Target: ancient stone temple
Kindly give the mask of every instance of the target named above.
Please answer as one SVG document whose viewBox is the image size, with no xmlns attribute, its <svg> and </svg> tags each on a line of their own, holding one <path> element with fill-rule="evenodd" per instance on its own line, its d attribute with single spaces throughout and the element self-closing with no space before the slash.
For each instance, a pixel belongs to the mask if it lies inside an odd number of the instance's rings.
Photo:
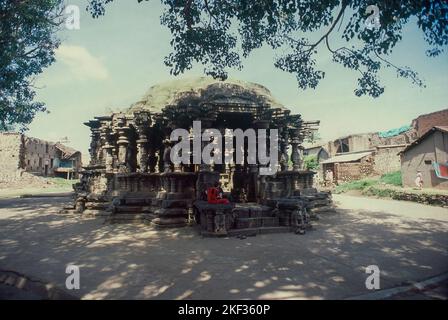
<svg viewBox="0 0 448 320">
<path fill-rule="evenodd" d="M 132 105 L 125 111 L 97 117 L 85 124 L 91 129 L 90 162 L 84 169 L 81 181 L 75 188 L 77 192 L 75 211 L 87 214 L 106 215 L 109 221 L 146 221 L 157 227 L 177 227 L 197 223 L 203 235 L 226 235 L 245 230 L 251 232 L 292 230 L 306 225 L 312 208 L 330 204 L 329 196 L 312 189 L 313 171 L 302 170 L 302 142 L 319 125 L 318 121 L 307 122 L 276 101 L 265 87 L 257 84 L 230 80 L 223 82 L 205 78 L 179 80 L 151 87 L 141 100 Z M 194 140 L 193 121 L 200 121 L 202 133 L 211 128 L 217 128 L 224 136 L 227 129 L 277 129 L 279 138 L 278 153 L 278 171 L 272 175 L 259 175 L 259 164 L 239 163 L 226 163 L 174 164 L 169 157 L 173 144 L 170 140 L 171 131 L 180 127 L 191 133 L 189 139 Z M 208 187 L 213 186 L 219 181 L 230 202 L 227 204 L 209 204 L 204 196 Z M 208 142 L 202 141 L 202 149 Z M 247 154 L 247 142 L 244 147 Z"/>
</svg>

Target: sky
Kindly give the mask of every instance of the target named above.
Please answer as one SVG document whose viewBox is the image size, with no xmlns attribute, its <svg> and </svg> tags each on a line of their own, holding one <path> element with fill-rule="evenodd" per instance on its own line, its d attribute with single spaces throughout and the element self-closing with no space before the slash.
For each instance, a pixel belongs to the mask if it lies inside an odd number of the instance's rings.
<svg viewBox="0 0 448 320">
<path fill-rule="evenodd" d="M 82 124 L 96 116 L 108 114 L 111 110 L 124 109 L 141 98 L 152 85 L 173 79 L 162 59 L 171 52 L 169 30 L 160 24 L 160 18 L 163 8 L 158 0 L 144 2 L 116 0 L 107 7 L 106 15 L 94 20 L 85 10 L 87 0 L 68 0 L 67 4 L 77 5 L 81 8 L 80 30 L 62 30 L 59 35 L 63 42 L 56 53 L 56 61 L 39 76 L 36 83 L 38 88 L 36 100 L 46 103 L 49 113 L 40 113 L 30 125 L 27 135 L 56 142 L 67 136 L 68 144 L 87 155 L 90 142 L 90 129 Z M 421 32 L 413 23 L 404 28 L 403 39 L 395 48 L 389 59 L 397 65 L 410 66 L 419 73 L 427 87 L 421 88 L 412 85 L 409 80 L 397 77 L 393 70 L 385 70 L 380 73 L 386 92 L 378 98 L 356 97 L 353 92 L 356 86 L 357 73 L 332 63 L 326 50 L 320 51 L 318 59 L 320 69 L 327 73 L 316 89 L 300 90 L 294 75 L 279 70 L 274 67 L 274 54 L 270 48 L 261 48 L 255 51 L 244 62 L 244 67 L 241 71 L 229 70 L 229 77 L 261 84 L 268 88 L 276 99 L 296 113 L 300 113 L 305 120 L 320 120 L 320 135 L 324 141 L 350 134 L 388 130 L 408 124 L 419 115 L 448 108 L 448 52 L 434 58 L 428 58 L 425 54 L 426 46 Z M 202 66 L 196 66 L 182 76 L 188 77 L 204 75 Z M 336 33 L 331 36 L 337 39 L 342 34 Z"/>
</svg>

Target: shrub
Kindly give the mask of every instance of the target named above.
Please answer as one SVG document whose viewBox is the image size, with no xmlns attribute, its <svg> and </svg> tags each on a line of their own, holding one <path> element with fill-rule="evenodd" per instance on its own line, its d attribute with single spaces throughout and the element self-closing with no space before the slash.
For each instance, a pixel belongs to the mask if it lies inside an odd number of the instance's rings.
<svg viewBox="0 0 448 320">
<path fill-rule="evenodd" d="M 314 170 L 318 168 L 319 168 L 319 164 L 317 158 L 317 156 L 313 155 L 308 155 L 304 157 L 304 167 L 309 170 Z"/>
<path fill-rule="evenodd" d="M 393 172 L 382 175 L 380 179 L 380 182 L 387 184 L 398 186 L 402 186 L 402 178 L 401 171 L 395 171 L 397 172 Z"/>
<path fill-rule="evenodd" d="M 346 192 L 352 190 L 363 190 L 368 187 L 375 185 L 377 182 L 377 180 L 371 179 L 362 179 L 360 180 L 359 180 L 343 183 L 339 185 L 335 188 L 335 193 L 341 193 Z"/>
<path fill-rule="evenodd" d="M 395 194 L 395 191 L 390 189 L 377 188 L 374 186 L 370 186 L 362 191 L 362 193 L 363 195 L 380 197 L 381 198 L 393 198 Z"/>
</svg>

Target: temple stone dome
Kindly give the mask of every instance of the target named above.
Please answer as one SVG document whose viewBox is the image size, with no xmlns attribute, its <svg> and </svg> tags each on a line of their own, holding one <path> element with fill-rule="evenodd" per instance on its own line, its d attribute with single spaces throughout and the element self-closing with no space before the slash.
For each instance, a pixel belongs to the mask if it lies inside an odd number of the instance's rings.
<svg viewBox="0 0 448 320">
<path fill-rule="evenodd" d="M 184 78 L 166 82 L 150 87 L 141 100 L 131 105 L 126 113 L 132 113 L 140 111 L 148 111 L 152 113 L 161 113 L 166 106 L 179 105 L 190 106 L 208 104 L 214 104 L 223 105 L 227 104 L 258 105 L 268 106 L 272 108 L 279 108 L 284 109 L 284 106 L 274 99 L 270 91 L 265 87 L 259 84 L 232 79 L 221 81 L 206 77 L 197 77 L 193 78 Z"/>
</svg>

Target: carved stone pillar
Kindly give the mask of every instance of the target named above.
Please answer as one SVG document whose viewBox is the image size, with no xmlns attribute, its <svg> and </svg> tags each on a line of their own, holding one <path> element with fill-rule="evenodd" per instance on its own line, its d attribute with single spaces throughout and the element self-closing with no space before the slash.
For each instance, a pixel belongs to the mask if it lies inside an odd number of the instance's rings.
<svg viewBox="0 0 448 320">
<path fill-rule="evenodd" d="M 137 172 L 148 172 L 148 159 L 149 155 L 148 150 L 148 145 L 149 139 L 148 141 L 147 131 L 150 124 L 151 120 L 150 116 L 148 112 L 142 111 L 134 115 L 134 121 L 136 126 L 138 137 L 136 141 L 137 147 Z"/>
<path fill-rule="evenodd" d="M 149 146 L 148 149 L 148 172 L 158 172 L 158 170 L 157 161 L 158 161 L 155 149 L 153 147 Z"/>
<path fill-rule="evenodd" d="M 293 171 L 299 171 L 301 168 L 301 160 L 300 149 L 299 147 L 301 142 L 300 139 L 300 129 L 298 128 L 294 128 L 291 132 L 292 137 L 291 138 L 292 153 L 291 154 L 291 161 L 293 164 Z"/>
<path fill-rule="evenodd" d="M 90 165 L 94 165 L 98 164 L 98 150 L 100 147 L 100 129 L 96 127 L 91 127 L 91 141 L 89 150 L 90 158 Z"/>
<path fill-rule="evenodd" d="M 118 145 L 118 160 L 119 172 L 121 173 L 125 173 L 129 172 L 128 154 L 129 150 L 128 151 L 129 144 L 128 135 L 130 128 L 128 127 L 120 127 L 117 129 L 118 139 L 117 143 Z"/>
<path fill-rule="evenodd" d="M 163 172 L 171 172 L 171 157 L 170 159 L 171 148 L 169 139 L 165 139 L 164 142 L 165 148 L 164 146 L 163 157 Z"/>
<path fill-rule="evenodd" d="M 147 148 L 148 140 L 144 134 L 139 134 L 139 138 L 140 139 L 136 140 L 137 146 L 137 163 L 138 167 L 137 171 L 140 172 L 145 173 L 143 172 L 148 172 L 148 155 Z"/>
<path fill-rule="evenodd" d="M 207 145 L 211 142 L 209 141 L 202 141 L 202 135 L 207 129 L 211 127 L 212 123 L 212 119 L 204 118 L 200 120 L 201 122 L 201 158 L 202 160 L 200 166 L 200 171 L 203 172 L 210 172 L 212 167 L 212 165 L 207 163 L 204 163 L 204 159 L 202 159 L 202 152 L 206 145 Z"/>
<path fill-rule="evenodd" d="M 282 128 L 281 134 L 280 147 L 280 163 L 281 171 L 287 171 L 288 169 L 288 146 L 289 134 L 287 128 Z"/>
<path fill-rule="evenodd" d="M 109 122 L 103 122 L 101 127 L 100 134 L 100 140 L 102 145 L 101 149 L 102 153 L 102 158 L 107 172 L 113 172 L 114 168 L 114 161 L 113 154 L 114 146 L 113 137 L 114 135 L 111 128 L 111 123 Z"/>
<path fill-rule="evenodd" d="M 182 172 L 182 163 L 173 163 L 173 170 L 174 168 L 173 172 Z M 177 154 L 180 156 L 180 153 Z"/>
<path fill-rule="evenodd" d="M 106 172 L 113 172 L 114 170 L 114 161 L 113 154 L 114 146 L 108 144 L 103 147 L 103 148 L 105 152 L 105 160 Z"/>
</svg>

